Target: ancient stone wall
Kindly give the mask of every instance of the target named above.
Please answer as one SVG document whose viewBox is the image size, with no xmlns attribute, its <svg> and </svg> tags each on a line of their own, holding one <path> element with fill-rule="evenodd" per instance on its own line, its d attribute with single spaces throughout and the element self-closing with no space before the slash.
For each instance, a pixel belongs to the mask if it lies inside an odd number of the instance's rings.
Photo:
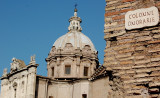
<svg viewBox="0 0 160 98">
<path fill-rule="evenodd" d="M 104 38 L 106 41 L 106 45 L 104 62 L 104 66 L 106 66 L 108 71 L 111 71 L 112 73 L 110 77 L 110 81 L 109 85 L 113 88 L 109 91 L 109 95 L 108 98 L 148 98 L 150 97 L 155 98 L 159 98 L 160 96 L 160 41 L 160 28 L 159 24 L 152 26 L 140 28 L 138 29 L 126 30 L 125 25 L 125 15 L 128 11 L 132 11 L 143 8 L 149 8 L 153 6 L 157 7 L 159 11 L 160 9 L 160 1 L 158 0 L 106 0 L 105 17 L 105 27 L 104 32 L 105 34 Z"/>
</svg>

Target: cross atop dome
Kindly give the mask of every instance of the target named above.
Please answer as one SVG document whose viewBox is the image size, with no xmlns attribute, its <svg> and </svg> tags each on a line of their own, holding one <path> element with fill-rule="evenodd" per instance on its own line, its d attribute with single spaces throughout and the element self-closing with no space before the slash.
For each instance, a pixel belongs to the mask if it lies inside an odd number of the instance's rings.
<svg viewBox="0 0 160 98">
<path fill-rule="evenodd" d="M 82 22 L 81 18 L 77 16 L 77 10 L 78 12 L 77 8 L 77 4 L 75 4 L 74 15 L 75 16 L 72 16 L 69 20 L 70 24 L 68 28 L 68 29 L 70 32 L 73 31 L 80 31 L 81 33 L 82 29 L 80 25 L 81 21 Z"/>
<path fill-rule="evenodd" d="M 74 12 L 77 12 L 78 11 L 77 8 L 78 5 L 76 3 L 75 6 Z"/>
</svg>

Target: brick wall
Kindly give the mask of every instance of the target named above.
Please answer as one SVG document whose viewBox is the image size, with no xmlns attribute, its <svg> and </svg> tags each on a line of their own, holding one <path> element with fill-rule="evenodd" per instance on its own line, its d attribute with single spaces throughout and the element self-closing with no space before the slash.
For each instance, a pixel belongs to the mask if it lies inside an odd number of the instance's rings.
<svg viewBox="0 0 160 98">
<path fill-rule="evenodd" d="M 147 27 L 139 29 L 130 30 L 126 30 L 125 27 L 125 16 L 126 12 L 142 8 L 147 8 L 152 6 L 156 6 L 160 11 L 160 1 L 158 0 L 106 0 L 105 17 L 105 26 L 104 31 L 105 35 L 104 38 L 106 41 L 106 45 L 104 62 L 104 66 L 106 66 L 108 71 L 112 71 L 112 75 L 110 77 L 110 84 L 109 84 L 112 88 L 113 89 L 109 91 L 109 95 L 108 98 L 150 98 L 148 97 L 156 98 L 160 98 L 160 28 L 159 24 L 155 26 Z"/>
</svg>

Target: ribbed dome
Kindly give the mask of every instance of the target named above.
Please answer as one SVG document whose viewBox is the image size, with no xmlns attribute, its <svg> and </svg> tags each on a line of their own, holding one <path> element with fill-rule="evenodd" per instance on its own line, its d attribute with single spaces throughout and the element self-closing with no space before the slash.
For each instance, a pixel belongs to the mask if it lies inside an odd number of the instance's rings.
<svg viewBox="0 0 160 98">
<path fill-rule="evenodd" d="M 55 45 L 56 49 L 63 49 L 67 43 L 71 43 L 73 45 L 74 49 L 79 49 L 77 48 L 83 49 L 85 45 L 89 45 L 91 48 L 91 50 L 97 52 L 91 40 L 86 36 L 82 33 L 77 31 L 73 31 L 71 32 L 66 34 L 57 39 L 53 45 L 54 47 Z"/>
<path fill-rule="evenodd" d="M 80 23 L 82 22 L 81 18 L 77 16 L 77 9 L 75 8 L 74 12 L 74 16 L 72 16 L 69 20 L 70 26 L 69 24 L 68 31 L 65 35 L 64 35 L 58 38 L 53 45 L 53 46 L 46 59 L 47 64 L 48 76 L 54 78 L 52 79 L 63 80 L 80 79 L 82 78 L 87 79 L 96 71 L 93 69 L 98 68 L 99 64 L 98 63 L 98 53 L 95 48 L 91 40 L 81 32 L 82 30 Z M 85 73 L 84 71 L 85 69 Z"/>
</svg>

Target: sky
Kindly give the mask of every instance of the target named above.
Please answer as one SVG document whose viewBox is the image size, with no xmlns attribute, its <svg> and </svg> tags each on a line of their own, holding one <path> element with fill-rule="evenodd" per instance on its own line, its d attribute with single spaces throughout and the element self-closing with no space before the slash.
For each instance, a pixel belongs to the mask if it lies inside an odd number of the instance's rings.
<svg viewBox="0 0 160 98">
<path fill-rule="evenodd" d="M 69 24 L 68 19 L 74 15 L 74 6 L 77 2 L 78 15 L 82 20 L 81 26 L 83 30 L 81 32 L 90 38 L 98 52 L 99 63 L 103 64 L 104 52 L 105 47 L 104 32 L 103 33 L 104 27 L 104 22 L 105 4 L 105 0 L 0 0 L 0 78 L 3 73 L 3 69 L 6 68 L 10 71 L 10 63 L 12 63 L 11 59 L 14 57 L 20 59 L 24 61 L 27 66 L 30 61 L 30 56 L 36 54 L 36 63 L 39 64 L 37 71 L 37 75 L 47 76 L 47 65 L 44 59 L 47 57 L 50 50 L 55 41 L 61 36 L 67 33 Z"/>
</svg>

